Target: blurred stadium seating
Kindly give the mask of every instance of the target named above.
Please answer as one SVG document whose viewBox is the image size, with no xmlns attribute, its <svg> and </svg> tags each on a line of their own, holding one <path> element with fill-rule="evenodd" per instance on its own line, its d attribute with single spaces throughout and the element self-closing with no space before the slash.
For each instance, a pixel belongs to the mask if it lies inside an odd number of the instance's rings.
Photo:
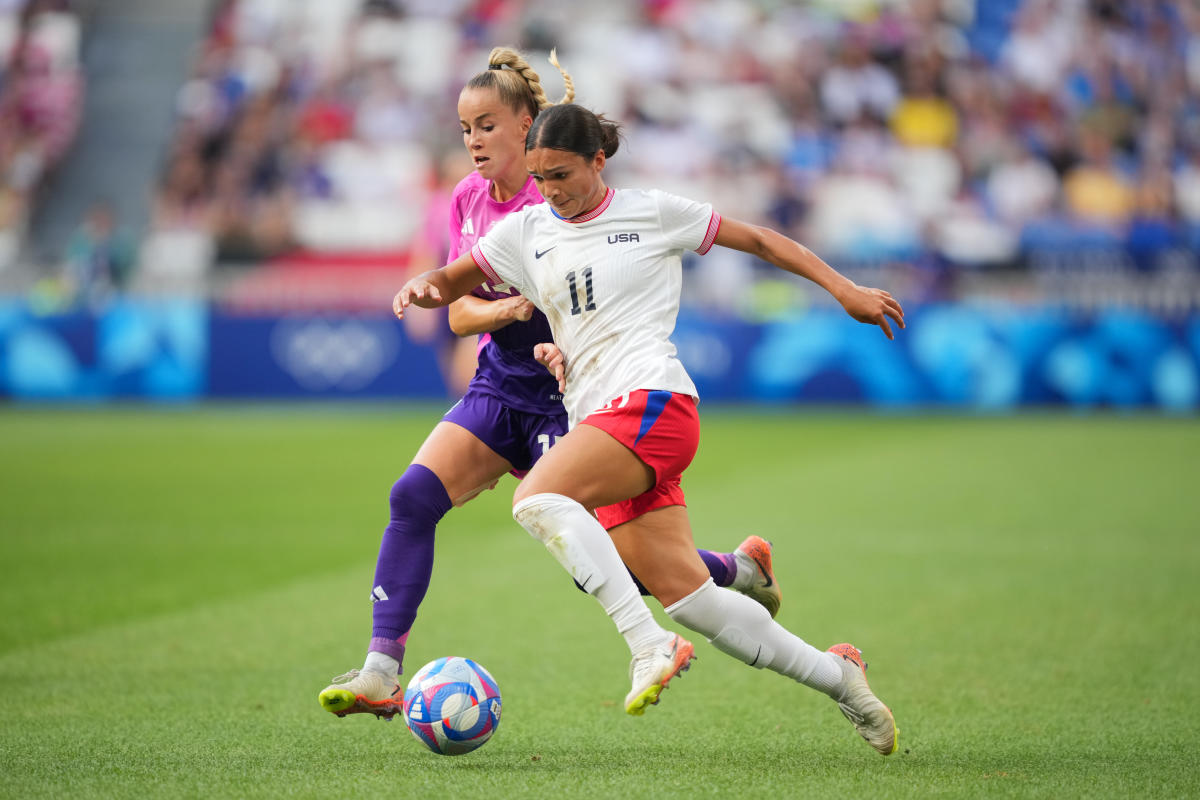
<svg viewBox="0 0 1200 800">
<path fill-rule="evenodd" d="M 428 219 L 464 170 L 455 111 L 458 90 L 497 43 L 526 49 L 556 99 L 562 86 L 544 56 L 555 45 L 585 104 L 624 122 L 626 140 L 608 179 L 615 186 L 655 186 L 712 202 L 722 213 L 783 229 L 853 277 L 892 289 L 918 319 L 938 320 L 904 345 L 907 380 L 889 380 L 872 355 L 858 368 L 835 363 L 854 349 L 838 334 L 810 372 L 780 365 L 741 380 L 735 363 L 798 357 L 791 339 L 777 337 L 800 317 L 819 322 L 829 300 L 778 279 L 767 266 L 729 252 L 690 260 L 681 337 L 712 338 L 715 324 L 734 326 L 747 348 L 774 341 L 771 352 L 734 352 L 709 391 L 719 396 L 983 405 L 1062 402 L 1194 408 L 1200 399 L 1200 8 L 1187 0 L 823 0 L 802 4 L 721 0 L 615 0 L 597 5 L 543 0 L 221 0 L 212 4 L 159 147 L 160 166 L 144 216 L 116 221 L 138 248 L 126 271 L 109 268 L 112 296 L 134 306 L 164 296 L 201 303 L 211 316 L 381 310 L 409 266 L 429 267 Z M 76 135 L 82 90 L 80 43 L 88 38 L 87 15 L 71 2 L 0 0 L 0 50 L 7 54 L 0 117 L 6 185 L 0 215 L 3 286 L 32 297 L 39 312 L 69 313 L 83 293 L 71 289 L 70 249 L 22 248 L 43 180 Z M 442 391 L 436 382 L 414 393 Z"/>
</svg>

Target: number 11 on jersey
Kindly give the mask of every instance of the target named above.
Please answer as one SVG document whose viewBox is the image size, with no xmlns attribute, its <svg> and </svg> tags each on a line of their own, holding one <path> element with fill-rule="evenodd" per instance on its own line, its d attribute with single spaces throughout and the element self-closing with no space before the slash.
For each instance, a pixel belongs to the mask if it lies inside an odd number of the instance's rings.
<svg viewBox="0 0 1200 800">
<path fill-rule="evenodd" d="M 581 310 L 576 281 L 576 272 L 573 270 L 566 275 L 570 291 L 572 303 L 571 315 L 579 315 L 583 311 L 592 311 L 596 310 L 593 293 L 592 276 L 592 267 L 584 267 L 581 273 L 584 282 L 585 304 Z"/>
</svg>

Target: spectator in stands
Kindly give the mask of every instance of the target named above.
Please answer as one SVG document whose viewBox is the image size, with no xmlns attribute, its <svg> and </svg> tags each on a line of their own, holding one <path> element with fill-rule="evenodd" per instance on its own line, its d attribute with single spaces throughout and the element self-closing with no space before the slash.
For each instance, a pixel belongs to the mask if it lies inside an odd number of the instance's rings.
<svg viewBox="0 0 1200 800">
<path fill-rule="evenodd" d="M 1164 163 L 1150 163 L 1144 165 L 1134 191 L 1134 206 L 1127 233 L 1127 248 L 1134 263 L 1140 270 L 1150 270 L 1159 266 L 1159 259 L 1166 253 L 1180 246 L 1182 242 L 1181 233 L 1177 222 L 1172 193 L 1171 173 Z"/>
<path fill-rule="evenodd" d="M 96 308 L 103 307 L 113 296 L 123 292 L 131 280 L 134 261 L 134 248 L 129 233 L 117 226 L 112 206 L 107 200 L 98 200 L 90 206 L 81 225 L 71 236 L 66 249 L 66 279 L 70 294 L 77 304 Z"/>
<path fill-rule="evenodd" d="M 1057 204 L 1059 188 L 1059 179 L 1052 167 L 1018 140 L 1013 140 L 1009 154 L 992 168 L 987 175 L 985 192 L 987 201 L 995 214 L 1000 220 L 1018 231 L 1031 219 L 1043 217 L 1053 212 Z"/>
<path fill-rule="evenodd" d="M 1192 150 L 1188 158 L 1176 171 L 1174 177 L 1174 202 L 1184 222 L 1190 226 L 1200 229 L 1200 146 Z"/>
<path fill-rule="evenodd" d="M 826 114 L 833 123 L 840 125 L 854 122 L 866 114 L 882 121 L 888 119 L 899 98 L 899 89 L 896 77 L 881 65 L 872 60 L 868 44 L 863 33 L 858 28 L 849 28 L 839 50 L 837 63 L 826 72 L 821 81 L 821 99 Z"/>
<path fill-rule="evenodd" d="M 66 0 L 41 0 L 10 2 L 0 4 L 0 269 L 16 259 L 30 214 L 30 207 L 49 174 L 62 159 L 76 135 L 81 114 L 84 86 L 79 61 L 80 25 Z"/>
<path fill-rule="evenodd" d="M 181 126 L 174 162 L 204 166 L 203 197 L 192 196 L 187 207 L 221 209 L 207 221 L 225 256 L 256 257 L 298 246 L 313 250 L 409 248 L 421 227 L 421 177 L 429 172 L 431 147 L 453 122 L 429 112 L 454 92 L 461 58 L 481 41 L 568 40 L 599 106 L 626 117 L 630 160 L 614 166 L 623 182 L 652 181 L 684 193 L 721 193 L 745 199 L 743 214 L 765 223 L 769 214 L 801 214 L 798 224 L 860 259 L 939 251 L 969 252 L 972 239 L 944 231 L 949 219 L 988 232 L 994 244 L 979 252 L 1007 253 L 1007 237 L 1064 211 L 1087 226 L 1103 225 L 1115 244 L 1129 243 L 1129 220 L 1161 217 L 1150 196 L 1175 195 L 1183 219 L 1199 206 L 1188 161 L 1200 123 L 1200 12 L 1187 0 L 1141 3 L 1011 0 L 1012 16 L 980 5 L 926 0 L 784 7 L 770 12 L 709 0 L 651 4 L 630 0 L 570 9 L 549 0 L 514 5 L 485 0 L 330 0 L 319 3 L 225 0 L 195 74 L 180 96 Z M 8 172 L 39 172 L 42 139 L 6 147 Z M 1139 191 L 1145 163 L 1170 165 L 1169 186 L 1158 175 Z M 1107 142 L 1107 153 L 1097 154 L 1096 136 Z M 737 162 L 732 174 L 713 165 Z M 167 170 L 164 185 L 181 179 Z M 771 177 L 782 166 L 789 180 Z"/>
<path fill-rule="evenodd" d="M 899 143 L 911 147 L 925 147 L 951 149 L 955 145 L 958 133 L 956 112 L 939 89 L 933 63 L 926 59 L 913 59 L 907 63 L 904 95 L 896 105 L 890 119 L 891 130 Z"/>
<path fill-rule="evenodd" d="M 1060 87 L 1072 50 L 1072 34 L 1074 27 L 1070 18 L 1073 9 L 1045 0 L 1026 0 L 1017 15 L 1015 28 L 1009 35 L 1001 53 L 1000 66 L 1018 84 L 1039 94 L 1051 95 Z"/>
<path fill-rule="evenodd" d="M 1112 144 L 1103 132 L 1085 129 L 1081 133 L 1081 161 L 1067 173 L 1063 181 L 1063 197 L 1066 211 L 1073 218 L 1083 223 L 1115 228 L 1123 226 L 1128 222 L 1133 211 L 1135 198 L 1131 181 L 1117 166 Z"/>
</svg>

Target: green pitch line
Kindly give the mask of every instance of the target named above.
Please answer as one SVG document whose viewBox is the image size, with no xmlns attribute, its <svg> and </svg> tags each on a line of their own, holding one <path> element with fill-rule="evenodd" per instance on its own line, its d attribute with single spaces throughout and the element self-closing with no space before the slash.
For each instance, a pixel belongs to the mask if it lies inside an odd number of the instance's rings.
<svg viewBox="0 0 1200 800">
<path fill-rule="evenodd" d="M 434 580 L 409 643 L 408 673 L 440 655 L 469 655 L 495 674 L 504 697 L 504 722 L 494 739 L 472 756 L 442 758 L 426 752 L 397 722 L 331 718 L 315 700 L 329 678 L 359 664 L 369 632 L 368 592 L 390 487 L 442 408 L 257 407 L 186 410 L 6 410 L 0 413 L 0 674 L 9 692 L 0 709 L 0 797 L 624 797 L 1102 797 L 1199 795 L 1195 756 L 1200 749 L 1200 538 L 1200 424 L 1188 418 L 1035 415 L 1006 418 L 904 417 L 703 408 L 701 450 L 684 480 L 697 543 L 729 550 L 751 532 L 771 538 L 784 598 L 778 621 L 817 646 L 850 640 L 864 649 L 873 688 L 894 708 L 903 734 L 901 752 L 884 760 L 858 739 L 831 701 L 785 679 L 736 663 L 696 637 L 698 662 L 642 719 L 621 712 L 629 654 L 608 620 L 508 514 L 513 480 L 450 515 L 439 529 Z"/>
</svg>

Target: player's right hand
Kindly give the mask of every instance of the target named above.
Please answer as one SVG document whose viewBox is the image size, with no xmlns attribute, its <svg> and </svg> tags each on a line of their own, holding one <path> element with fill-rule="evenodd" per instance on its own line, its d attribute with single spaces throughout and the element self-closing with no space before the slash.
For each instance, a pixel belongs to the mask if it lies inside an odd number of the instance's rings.
<svg viewBox="0 0 1200 800">
<path fill-rule="evenodd" d="M 565 392 L 565 358 L 560 349 L 554 343 L 540 343 L 534 346 L 534 356 L 537 361 L 545 366 L 555 378 L 560 392 Z"/>
<path fill-rule="evenodd" d="M 408 280 L 394 298 L 393 303 L 393 312 L 399 320 L 404 318 L 404 309 L 413 304 L 422 305 L 419 300 L 430 300 L 429 307 L 434 307 L 441 304 L 441 295 L 437 287 L 431 282 L 420 277 Z"/>
<path fill-rule="evenodd" d="M 889 316 L 901 328 L 905 328 L 904 312 L 902 306 L 887 291 L 850 284 L 848 289 L 835 296 L 849 315 L 859 322 L 879 326 L 890 341 L 895 339 L 894 334 L 888 322 Z"/>
</svg>

